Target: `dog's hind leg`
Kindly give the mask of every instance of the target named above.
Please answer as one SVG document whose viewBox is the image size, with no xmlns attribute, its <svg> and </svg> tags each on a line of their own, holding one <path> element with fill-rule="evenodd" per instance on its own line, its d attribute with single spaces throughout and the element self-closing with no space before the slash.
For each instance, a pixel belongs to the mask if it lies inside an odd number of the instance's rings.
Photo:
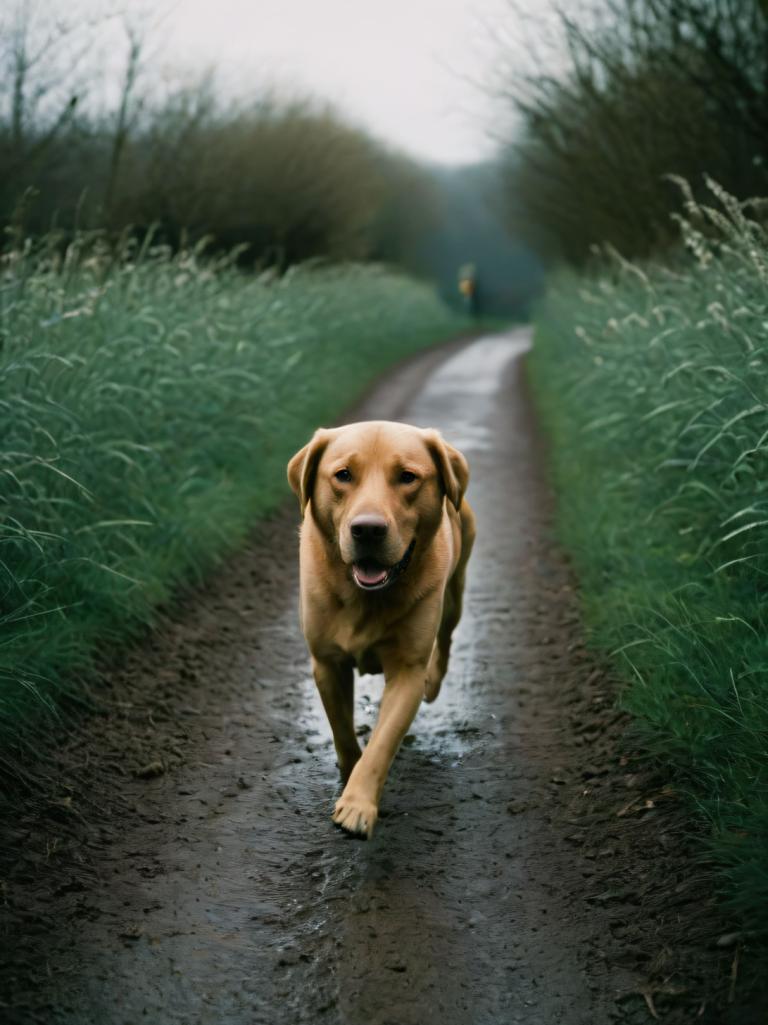
<svg viewBox="0 0 768 1025">
<path fill-rule="evenodd" d="M 346 783 L 355 765 L 361 756 L 361 752 L 354 729 L 354 676 L 352 663 L 342 663 L 313 659 L 313 673 L 331 728 L 338 761 L 338 765 L 342 781 Z"/>
<path fill-rule="evenodd" d="M 447 673 L 453 633 L 461 618 L 467 565 L 475 537 L 475 525 L 474 516 L 464 502 L 462 525 L 462 553 L 456 569 L 447 584 L 440 626 L 430 660 L 424 694 L 424 700 L 429 703 L 434 701 L 439 694 L 442 681 Z"/>
<path fill-rule="evenodd" d="M 425 702 L 432 703 L 439 694 L 442 682 L 447 672 L 453 632 L 461 618 L 463 579 L 457 581 L 455 574 L 447 587 L 443 616 L 430 660 L 424 693 Z"/>
</svg>

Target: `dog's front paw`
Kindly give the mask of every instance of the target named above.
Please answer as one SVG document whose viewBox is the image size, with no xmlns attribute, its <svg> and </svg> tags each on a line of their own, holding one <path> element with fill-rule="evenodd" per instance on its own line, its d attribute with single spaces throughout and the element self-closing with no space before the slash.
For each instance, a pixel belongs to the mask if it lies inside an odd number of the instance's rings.
<svg viewBox="0 0 768 1025">
<path fill-rule="evenodd" d="M 368 839 L 371 838 L 378 815 L 378 808 L 373 802 L 365 798 L 342 794 L 336 804 L 332 818 L 336 825 L 354 835 Z"/>
</svg>

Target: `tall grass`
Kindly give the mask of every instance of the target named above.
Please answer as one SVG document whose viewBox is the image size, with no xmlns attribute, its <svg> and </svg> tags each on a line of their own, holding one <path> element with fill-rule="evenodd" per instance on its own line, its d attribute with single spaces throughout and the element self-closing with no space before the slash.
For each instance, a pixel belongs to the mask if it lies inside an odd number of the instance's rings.
<svg viewBox="0 0 768 1025">
<path fill-rule="evenodd" d="M 27 724 L 56 715 L 62 699 L 83 700 L 93 661 L 152 620 L 153 612 L 181 581 L 201 576 L 219 556 L 239 543 L 256 520 L 285 497 L 284 463 L 317 424 L 332 419 L 389 363 L 464 326 L 424 285 L 382 269 L 352 265 L 333 269 L 297 269 L 277 281 L 244 276 L 227 261 L 207 262 L 195 251 L 172 256 L 164 249 L 130 249 L 117 261 L 95 240 L 80 239 L 63 252 L 51 243 L 6 254 L 0 268 L 0 732 L 3 742 Z"/>
<path fill-rule="evenodd" d="M 562 534 L 575 559 L 595 642 L 613 653 L 626 674 L 623 702 L 637 717 L 645 742 L 657 756 L 674 766 L 682 786 L 708 822 L 708 850 L 722 868 L 724 890 L 749 927 L 768 928 L 768 279 L 768 236 L 757 220 L 760 204 L 739 204 L 711 182 L 712 206 L 697 205 L 688 191 L 681 224 L 689 255 L 672 265 L 633 266 L 615 256 L 611 266 L 589 277 L 564 274 L 553 284 L 540 311 L 531 368 L 539 404 L 551 437 Z"/>
</svg>

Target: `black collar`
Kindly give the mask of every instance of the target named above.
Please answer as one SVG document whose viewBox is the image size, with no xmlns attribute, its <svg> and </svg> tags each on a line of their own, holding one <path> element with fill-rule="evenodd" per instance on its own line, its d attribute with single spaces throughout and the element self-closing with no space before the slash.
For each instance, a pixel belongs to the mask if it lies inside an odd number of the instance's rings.
<svg viewBox="0 0 768 1025">
<path fill-rule="evenodd" d="M 409 565 L 413 551 L 415 547 L 415 539 L 413 539 L 409 545 L 402 559 L 390 569 L 390 582 L 393 582 L 403 574 Z"/>
</svg>

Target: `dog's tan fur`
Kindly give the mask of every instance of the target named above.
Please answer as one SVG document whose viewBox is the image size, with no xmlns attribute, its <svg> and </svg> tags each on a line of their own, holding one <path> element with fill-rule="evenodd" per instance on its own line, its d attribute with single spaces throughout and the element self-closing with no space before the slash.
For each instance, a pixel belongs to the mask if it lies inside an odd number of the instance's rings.
<svg viewBox="0 0 768 1025">
<path fill-rule="evenodd" d="M 468 482 L 468 466 L 462 454 L 445 442 L 438 432 L 385 421 L 370 421 L 316 432 L 312 440 L 290 460 L 287 477 L 300 502 L 303 515 L 300 544 L 301 622 L 311 655 L 315 679 L 331 726 L 344 788 L 333 814 L 335 823 L 352 833 L 370 837 L 376 822 L 381 794 L 392 761 L 423 699 L 435 700 L 447 668 L 452 633 L 460 618 L 466 565 L 475 535 L 474 516 L 463 496 Z M 388 526 L 382 557 L 387 566 L 396 566 L 414 542 L 408 566 L 386 589 L 369 593 L 358 586 L 352 571 L 355 541 L 349 530 L 352 519 L 372 513 L 386 520 Z M 355 734 L 353 712 L 355 664 L 360 672 L 384 672 L 385 682 L 378 721 L 362 753 Z M 403 470 L 416 475 L 416 482 L 402 482 Z M 351 480 L 340 480 L 334 475 L 348 469 Z"/>
</svg>

